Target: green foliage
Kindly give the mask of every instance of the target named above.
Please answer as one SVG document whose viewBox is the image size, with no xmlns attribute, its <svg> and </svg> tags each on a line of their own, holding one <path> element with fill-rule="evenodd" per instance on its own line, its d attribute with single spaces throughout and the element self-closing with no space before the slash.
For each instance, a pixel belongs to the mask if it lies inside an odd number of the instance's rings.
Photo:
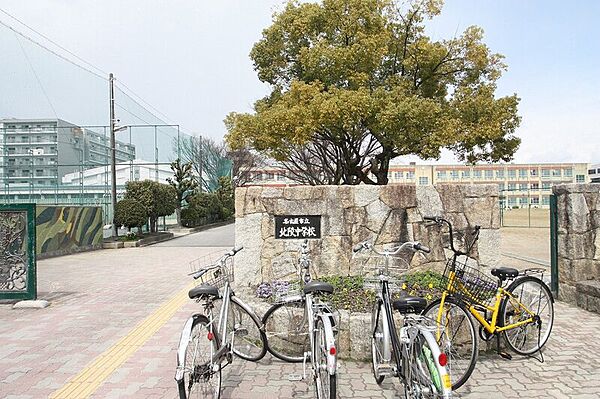
<svg viewBox="0 0 600 399">
<path fill-rule="evenodd" d="M 198 185 L 193 176 L 192 169 L 192 163 L 190 162 L 182 164 L 179 158 L 177 160 L 171 163 L 170 167 L 174 174 L 173 178 L 167 178 L 167 182 L 175 189 L 176 197 L 177 224 L 181 226 L 181 211 L 182 205 L 187 196 L 191 195 Z"/>
<path fill-rule="evenodd" d="M 150 221 L 150 228 L 151 232 L 157 232 L 157 221 L 159 217 L 171 215 L 176 209 L 177 194 L 175 189 L 169 185 L 148 180 L 142 181 L 130 181 L 126 183 L 126 191 L 124 199 L 136 201 L 143 206 Z"/>
<path fill-rule="evenodd" d="M 182 225 L 188 227 L 193 227 L 219 220 L 222 212 L 221 204 L 216 194 L 200 192 L 192 195 L 188 198 L 188 208 L 183 210 L 182 211 Z"/>
<path fill-rule="evenodd" d="M 114 223 L 118 226 L 124 226 L 128 228 L 141 227 L 146 223 L 148 216 L 146 210 L 142 204 L 132 199 L 123 199 L 116 204 L 116 207 L 114 219 Z"/>
<path fill-rule="evenodd" d="M 226 220 L 232 217 L 235 211 L 234 196 L 234 191 L 231 180 L 228 176 L 223 176 L 218 179 L 219 185 L 215 193 L 220 203 L 220 219 Z"/>
<path fill-rule="evenodd" d="M 439 158 L 442 148 L 450 149 L 462 160 L 469 162 L 511 160 L 521 140 L 513 135 L 520 122 L 517 112 L 517 95 L 495 98 L 496 83 L 505 67 L 502 55 L 494 53 L 482 42 L 483 30 L 474 26 L 467 28 L 460 36 L 446 40 L 435 41 L 425 35 L 425 22 L 441 12 L 442 0 L 413 0 L 402 6 L 392 0 L 324 0 L 317 3 L 289 1 L 283 11 L 274 15 L 272 25 L 263 31 L 262 39 L 255 44 L 250 54 L 260 80 L 271 85 L 272 93 L 255 103 L 253 114 L 230 113 L 225 120 L 228 130 L 227 141 L 232 149 L 249 146 L 286 164 L 290 170 L 302 169 L 313 176 L 315 169 L 328 178 L 324 180 L 312 176 L 311 184 L 331 184 L 386 183 L 390 160 L 401 155 L 414 154 L 422 158 Z M 376 180 L 371 180 L 368 171 L 374 174 Z"/>
</svg>

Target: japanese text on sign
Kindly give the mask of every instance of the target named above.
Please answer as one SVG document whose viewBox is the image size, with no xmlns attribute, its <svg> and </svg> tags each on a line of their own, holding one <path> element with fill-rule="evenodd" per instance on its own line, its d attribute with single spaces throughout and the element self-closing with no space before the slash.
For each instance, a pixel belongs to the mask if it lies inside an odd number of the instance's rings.
<svg viewBox="0 0 600 399">
<path fill-rule="evenodd" d="M 316 239 L 321 237 L 321 233 L 320 229 L 321 219 L 320 215 L 313 215 L 309 216 L 275 216 L 275 239 Z"/>
</svg>

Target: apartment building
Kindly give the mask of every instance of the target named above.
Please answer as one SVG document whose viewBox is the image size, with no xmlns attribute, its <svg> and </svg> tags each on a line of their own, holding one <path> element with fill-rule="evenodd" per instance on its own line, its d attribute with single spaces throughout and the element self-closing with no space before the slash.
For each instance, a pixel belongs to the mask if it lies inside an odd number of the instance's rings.
<svg viewBox="0 0 600 399">
<path fill-rule="evenodd" d="M 83 169 L 92 168 L 97 165 L 106 164 L 110 162 L 110 141 L 107 132 L 98 132 L 72 124 L 60 119 L 1 119 L 0 124 L 0 181 L 6 190 L 13 188 L 57 186 L 64 175 Z M 116 157 L 118 163 L 135 159 L 135 146 L 120 142 L 116 142 Z"/>
<path fill-rule="evenodd" d="M 595 183 L 600 183 L 600 164 L 594 164 L 589 167 L 588 172 L 588 176 L 590 180 L 590 182 Z"/>
</svg>

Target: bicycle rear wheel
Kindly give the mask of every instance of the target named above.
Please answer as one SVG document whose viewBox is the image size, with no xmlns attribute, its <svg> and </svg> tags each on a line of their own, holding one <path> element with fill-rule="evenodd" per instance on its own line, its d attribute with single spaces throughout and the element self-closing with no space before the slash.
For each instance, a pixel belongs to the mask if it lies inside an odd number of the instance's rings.
<svg viewBox="0 0 600 399">
<path fill-rule="evenodd" d="M 455 390 L 462 386 L 468 379 L 472 373 L 477 362 L 478 350 L 478 342 L 474 324 L 472 319 L 466 307 L 459 301 L 451 297 L 446 297 L 441 314 L 439 312 L 441 303 L 441 299 L 431 302 L 423 312 L 424 315 L 438 322 L 438 331 L 434 333 L 439 345 L 441 351 L 447 355 L 448 359 L 447 369 L 452 381 L 452 389 Z"/>
<path fill-rule="evenodd" d="M 372 371 L 377 384 L 381 384 L 385 377 L 380 371 L 383 366 L 389 366 L 390 359 L 389 357 L 391 345 L 389 341 L 389 329 L 382 303 L 378 302 L 374 305 L 371 316 L 372 335 L 371 336 L 372 362 Z"/>
<path fill-rule="evenodd" d="M 317 397 L 323 399 L 335 399 L 337 388 L 337 374 L 335 370 L 331 374 L 328 365 L 328 356 L 336 356 L 336 352 L 330 354 L 330 348 L 335 348 L 335 345 L 332 346 L 328 345 L 328 338 L 333 340 L 333 333 L 330 322 L 324 321 L 321 316 L 317 320 L 315 327 L 315 343 L 317 374 L 315 377 L 315 384 L 317 392 Z"/>
<path fill-rule="evenodd" d="M 298 363 L 304 361 L 304 353 L 310 352 L 310 344 L 308 322 L 305 307 L 305 302 L 302 298 L 298 300 L 274 304 L 265 314 L 262 320 L 267 340 L 267 350 L 274 356 L 284 361 Z"/>
<path fill-rule="evenodd" d="M 179 395 L 180 399 L 197 399 L 201 398 L 216 399 L 220 398 L 221 382 L 221 371 L 220 364 L 216 367 L 218 371 L 215 371 L 215 366 L 212 361 L 212 355 L 218 350 L 219 340 L 216 331 L 209 335 L 210 331 L 208 324 L 209 322 L 205 316 L 198 316 L 194 321 L 192 325 L 191 334 L 187 345 L 184 364 L 185 371 L 183 380 L 178 383 Z"/>
<path fill-rule="evenodd" d="M 532 276 L 525 276 L 514 281 L 506 290 L 514 297 L 504 297 L 500 310 L 501 320 L 505 327 L 528 319 L 532 316 L 522 308 L 520 303 L 536 315 L 538 320 L 521 326 L 503 331 L 506 344 L 514 351 L 522 355 L 530 355 L 541 349 L 549 338 L 553 325 L 554 315 L 552 294 L 545 283 L 541 280 Z"/>
<path fill-rule="evenodd" d="M 230 308 L 228 318 L 228 327 L 227 331 L 234 333 L 233 346 L 232 350 L 235 355 L 243 359 L 250 361 L 258 361 L 263 358 L 267 350 L 267 346 L 265 333 L 261 329 L 261 321 L 252 312 L 247 306 L 236 297 L 232 295 L 230 303 Z"/>
<path fill-rule="evenodd" d="M 429 341 L 420 330 L 410 344 L 408 350 L 408 358 L 404 360 L 404 372 L 406 381 L 405 388 L 405 396 L 410 399 L 449 398 L 451 395 L 451 385 L 449 377 L 445 368 L 439 362 L 440 350 L 433 336 L 429 336 Z"/>
</svg>

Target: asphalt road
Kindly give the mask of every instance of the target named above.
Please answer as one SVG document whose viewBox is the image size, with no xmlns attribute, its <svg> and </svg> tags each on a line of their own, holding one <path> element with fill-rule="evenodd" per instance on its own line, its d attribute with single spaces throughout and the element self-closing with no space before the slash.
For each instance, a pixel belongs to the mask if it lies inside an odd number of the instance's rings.
<svg viewBox="0 0 600 399">
<path fill-rule="evenodd" d="M 235 244 L 235 233 L 234 224 L 232 223 L 227 225 L 214 228 L 184 236 L 153 245 L 155 247 L 233 247 Z"/>
</svg>

